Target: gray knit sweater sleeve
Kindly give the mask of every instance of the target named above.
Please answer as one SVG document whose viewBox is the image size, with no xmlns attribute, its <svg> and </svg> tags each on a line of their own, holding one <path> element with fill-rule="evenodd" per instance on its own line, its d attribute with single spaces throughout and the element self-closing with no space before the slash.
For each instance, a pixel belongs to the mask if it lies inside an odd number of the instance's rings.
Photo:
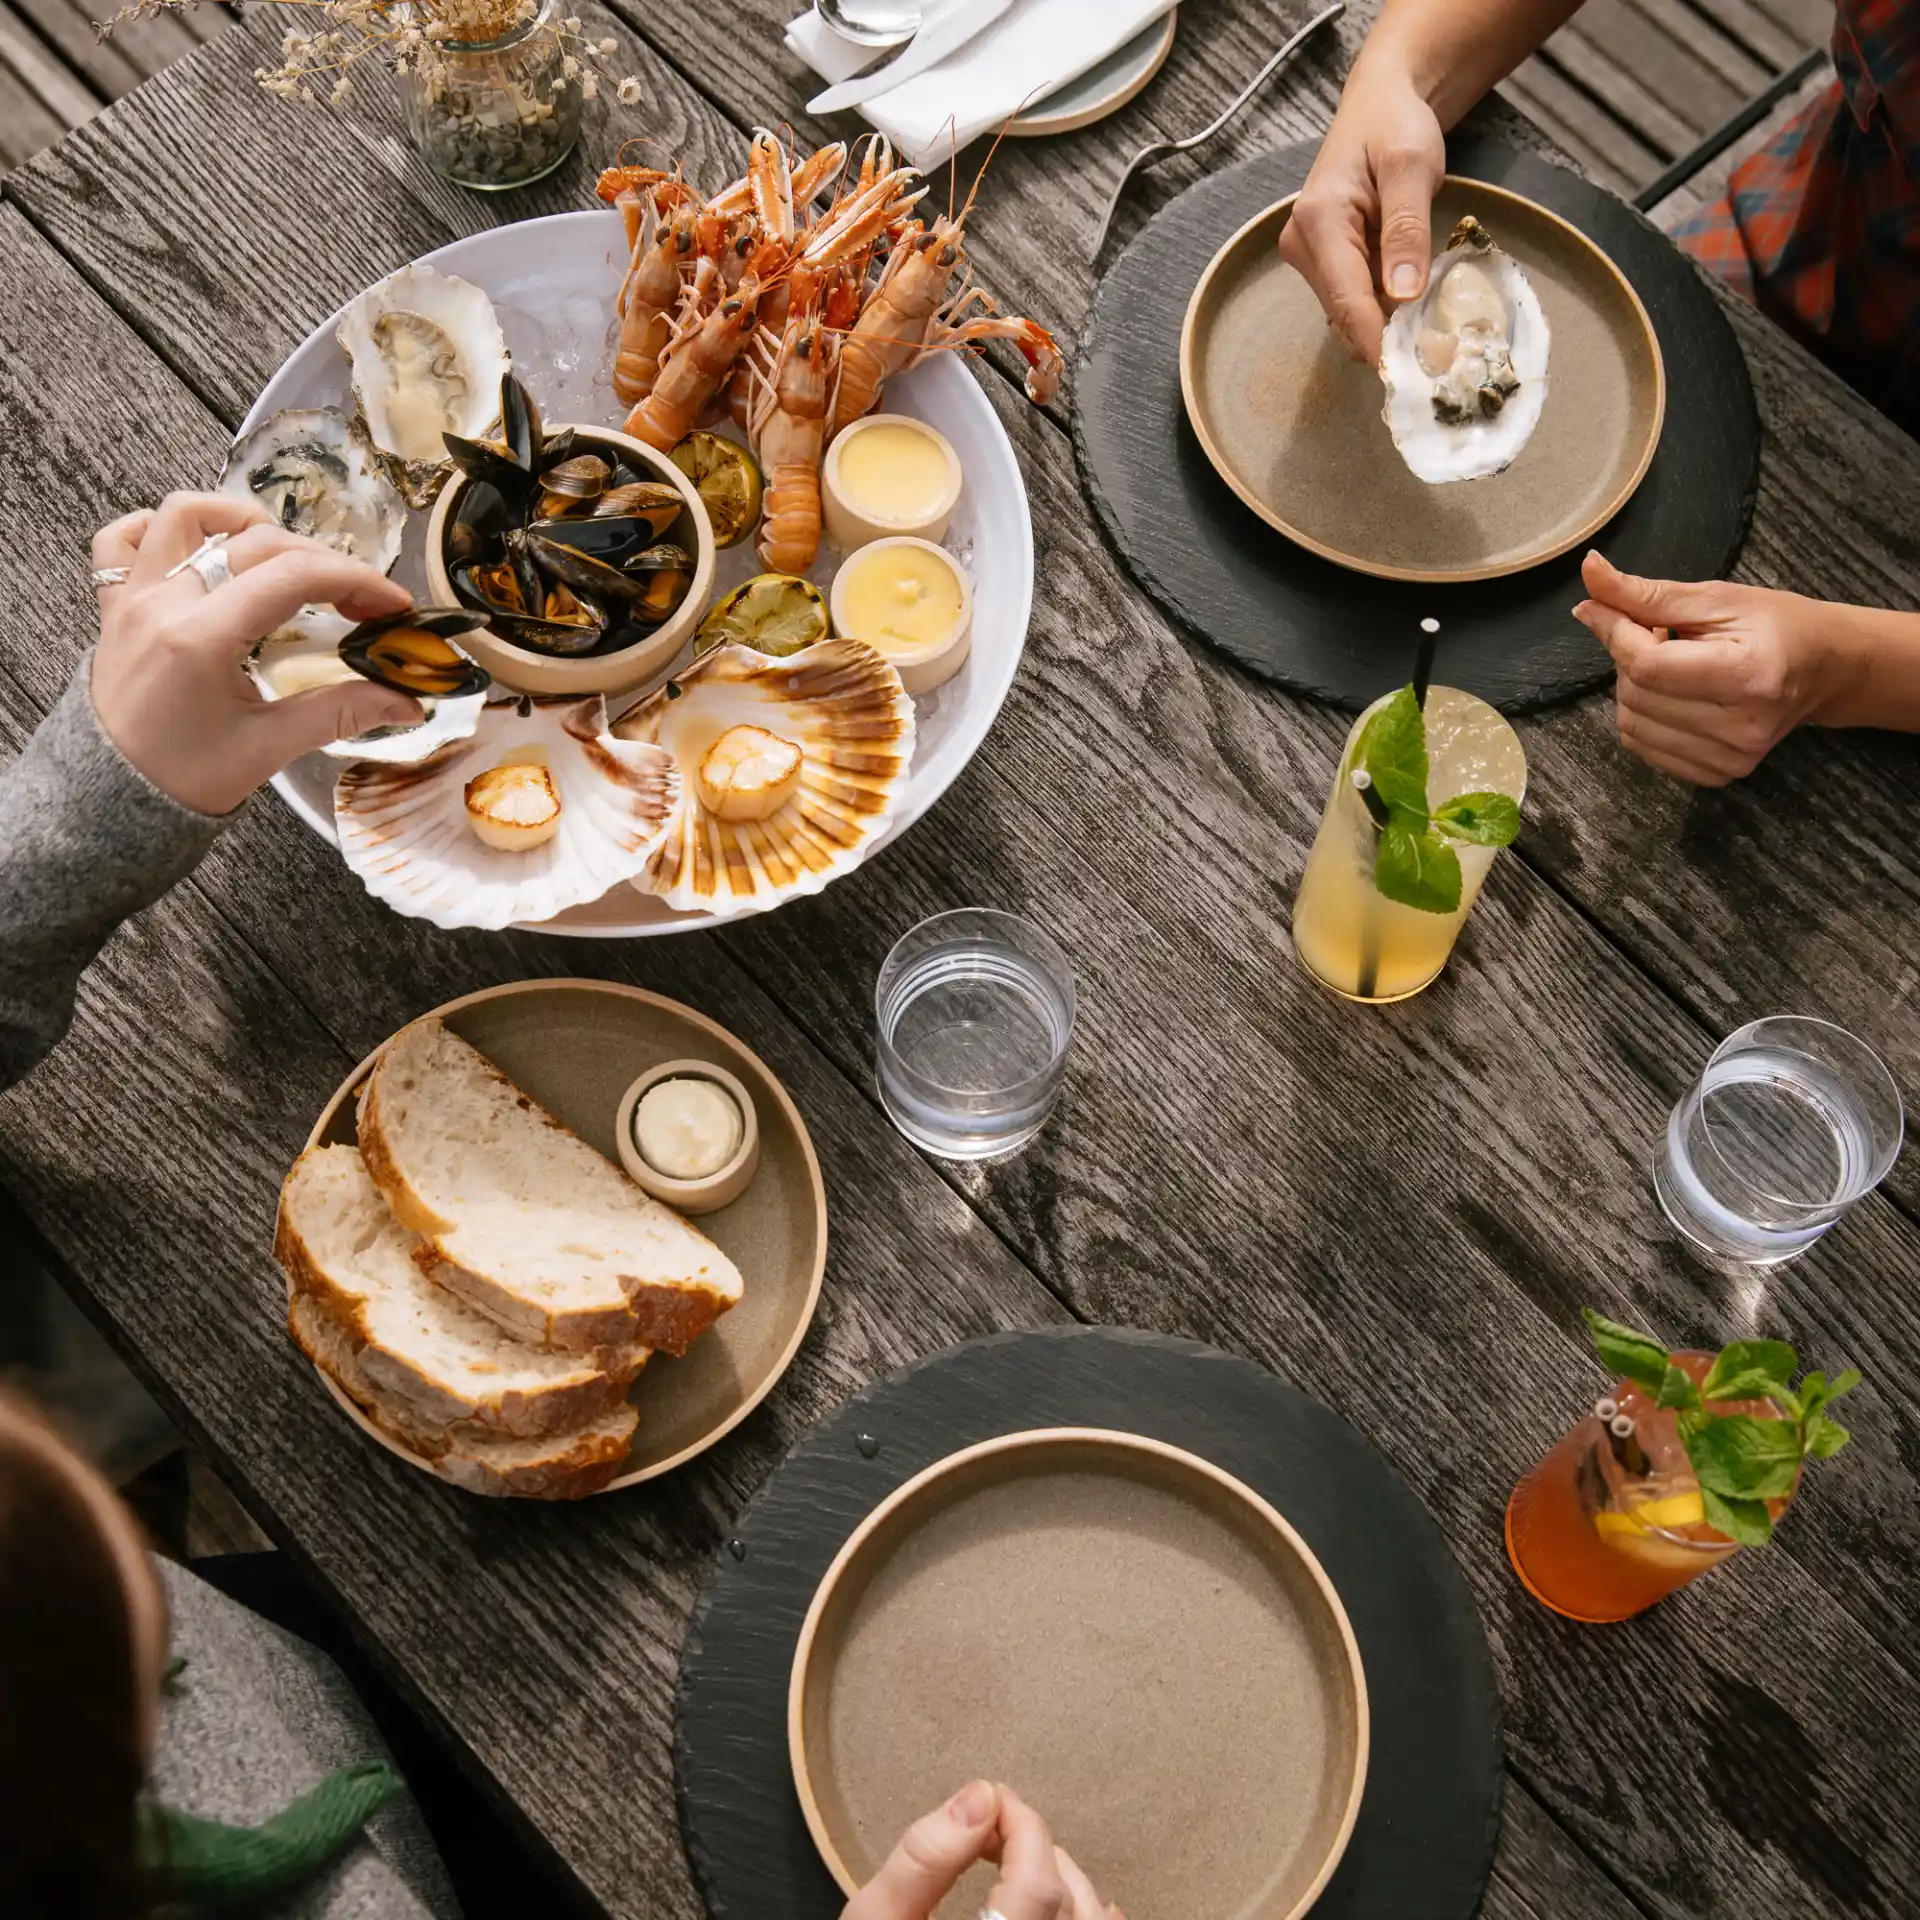
<svg viewBox="0 0 1920 1920">
<path fill-rule="evenodd" d="M 70 1022 L 79 977 L 121 921 L 159 897 L 192 869 L 227 822 L 183 808 L 154 787 L 124 758 L 102 730 L 90 699 L 91 653 L 81 663 L 61 700 L 10 767 L 0 771 L 0 1092 L 22 1077 L 60 1040 Z"/>
</svg>

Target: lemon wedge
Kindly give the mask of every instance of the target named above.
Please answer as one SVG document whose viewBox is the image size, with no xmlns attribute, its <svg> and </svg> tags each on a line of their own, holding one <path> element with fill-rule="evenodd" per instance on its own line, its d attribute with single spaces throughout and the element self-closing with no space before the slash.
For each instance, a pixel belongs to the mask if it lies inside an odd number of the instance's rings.
<svg viewBox="0 0 1920 1920">
<path fill-rule="evenodd" d="M 1643 1502 L 1628 1511 L 1603 1510 L 1594 1515 L 1595 1530 L 1603 1535 L 1645 1534 L 1655 1529 L 1674 1530 L 1705 1523 L 1704 1501 L 1699 1491 Z"/>
</svg>

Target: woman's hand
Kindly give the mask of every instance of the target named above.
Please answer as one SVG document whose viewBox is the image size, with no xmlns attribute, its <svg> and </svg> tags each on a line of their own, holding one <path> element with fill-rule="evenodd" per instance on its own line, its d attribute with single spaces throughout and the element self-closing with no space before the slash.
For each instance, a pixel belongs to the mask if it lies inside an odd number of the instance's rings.
<svg viewBox="0 0 1920 1920">
<path fill-rule="evenodd" d="M 1430 269 L 1432 204 L 1445 170 L 1442 124 L 1399 60 L 1363 57 L 1353 72 L 1334 120 L 1279 241 L 1281 256 L 1306 279 L 1353 358 L 1370 365 L 1378 364 L 1386 317 L 1380 290 L 1396 303 L 1418 297 L 1426 288 Z"/>
<path fill-rule="evenodd" d="M 942 1808 L 915 1822 L 873 1879 L 846 1906 L 841 1920 L 927 1920 L 968 1870 L 985 1858 L 998 1864 L 1000 1872 L 985 1907 L 1005 1920 L 1125 1920 L 1119 1909 L 1102 1904 L 1084 1873 L 1054 1842 L 1044 1820 L 1011 1789 L 976 1780 Z"/>
<path fill-rule="evenodd" d="M 156 787 L 187 809 L 214 816 L 230 812 L 275 771 L 307 751 L 378 726 L 411 724 L 421 718 L 417 702 L 359 679 L 267 703 L 241 666 L 254 644 L 310 603 L 332 604 L 348 619 L 367 619 L 409 606 L 411 594 L 371 567 L 281 529 L 257 504 L 227 496 L 174 494 L 157 510 L 130 514 L 94 536 L 93 565 L 131 568 L 124 584 L 100 588 L 101 629 L 90 689 L 101 726 L 125 758 Z M 232 536 L 224 551 L 234 578 L 211 592 L 192 569 L 166 577 L 215 531 Z"/>
<path fill-rule="evenodd" d="M 1804 722 L 1849 723 L 1842 710 L 1856 673 L 1856 626 L 1864 619 L 1891 619 L 1778 591 L 1722 582 L 1678 583 L 1643 580 L 1621 573 L 1596 552 L 1582 566 L 1590 599 L 1575 608 L 1576 615 L 1607 647 L 1618 668 L 1617 711 L 1621 741 L 1650 765 L 1701 786 L 1722 786 L 1749 773 L 1785 735 Z"/>
</svg>

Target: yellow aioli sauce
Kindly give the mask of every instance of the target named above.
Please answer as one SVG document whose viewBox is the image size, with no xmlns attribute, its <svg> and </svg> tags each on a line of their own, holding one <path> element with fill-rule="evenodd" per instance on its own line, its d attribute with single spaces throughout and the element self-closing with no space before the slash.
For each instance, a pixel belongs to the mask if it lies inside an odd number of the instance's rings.
<svg viewBox="0 0 1920 1920">
<path fill-rule="evenodd" d="M 933 646 L 951 635 L 962 611 L 962 587 L 953 562 L 937 550 L 923 546 L 886 544 L 860 550 L 847 562 L 838 585 L 838 612 L 846 633 L 889 655 Z"/>
<path fill-rule="evenodd" d="M 951 472 L 944 448 L 928 434 L 902 422 L 883 422 L 848 432 L 837 454 L 840 492 L 852 506 L 874 518 L 903 527 L 916 526 L 936 516 L 945 504 L 951 481 Z"/>
</svg>

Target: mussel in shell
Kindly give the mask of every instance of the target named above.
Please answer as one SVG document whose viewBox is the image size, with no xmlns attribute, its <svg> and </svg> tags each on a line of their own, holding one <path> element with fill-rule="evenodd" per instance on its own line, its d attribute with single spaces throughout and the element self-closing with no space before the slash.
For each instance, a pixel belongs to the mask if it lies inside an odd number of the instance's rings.
<svg viewBox="0 0 1920 1920">
<path fill-rule="evenodd" d="M 645 550 L 623 565 L 621 572 L 638 589 L 632 596 L 632 612 L 635 618 L 657 625 L 671 617 L 689 592 L 697 566 L 694 557 L 678 546 L 663 542 Z"/>
<path fill-rule="evenodd" d="M 509 502 L 524 501 L 532 486 L 532 475 L 516 461 L 509 446 L 500 441 L 471 439 L 449 432 L 443 436 L 447 454 L 455 466 L 471 480 L 492 486 Z"/>
<path fill-rule="evenodd" d="M 356 674 L 418 699 L 452 699 L 486 692 L 491 677 L 454 643 L 457 638 L 488 623 L 467 607 L 411 609 L 359 624 L 339 642 L 339 656 Z"/>
<path fill-rule="evenodd" d="M 526 475 L 537 473 L 543 463 L 544 439 L 540 410 L 530 390 L 509 370 L 503 376 L 501 384 L 501 418 L 502 440 L 514 464 Z"/>
<path fill-rule="evenodd" d="M 678 489 L 665 483 L 650 481 L 630 481 L 612 487 L 598 496 L 593 507 L 594 517 L 644 519 L 651 529 L 650 540 L 662 539 L 685 509 L 686 502 Z"/>
<path fill-rule="evenodd" d="M 652 545 L 659 539 L 659 531 L 648 518 L 627 516 L 581 516 L 533 521 L 526 530 L 529 536 L 536 536 L 616 568 Z"/>
<path fill-rule="evenodd" d="M 609 607 L 642 597 L 643 583 L 635 576 L 575 548 L 563 545 L 548 535 L 530 529 L 508 534 L 509 551 L 523 551 L 544 576 L 567 586 L 597 606 Z"/>
<path fill-rule="evenodd" d="M 610 480 L 611 466 L 596 454 L 578 454 L 544 468 L 540 476 L 542 515 L 555 518 L 570 512 L 584 510 L 604 493 Z"/>
<path fill-rule="evenodd" d="M 501 639 L 530 651 L 558 657 L 570 657 L 592 652 L 599 646 L 606 631 L 606 623 L 582 607 L 580 619 L 563 620 L 499 613 L 489 614 L 487 625 Z"/>
<path fill-rule="evenodd" d="M 446 558 L 450 567 L 470 564 L 484 559 L 502 540 L 512 519 L 505 495 L 490 482 L 474 480 L 460 490 L 446 532 Z"/>
</svg>

